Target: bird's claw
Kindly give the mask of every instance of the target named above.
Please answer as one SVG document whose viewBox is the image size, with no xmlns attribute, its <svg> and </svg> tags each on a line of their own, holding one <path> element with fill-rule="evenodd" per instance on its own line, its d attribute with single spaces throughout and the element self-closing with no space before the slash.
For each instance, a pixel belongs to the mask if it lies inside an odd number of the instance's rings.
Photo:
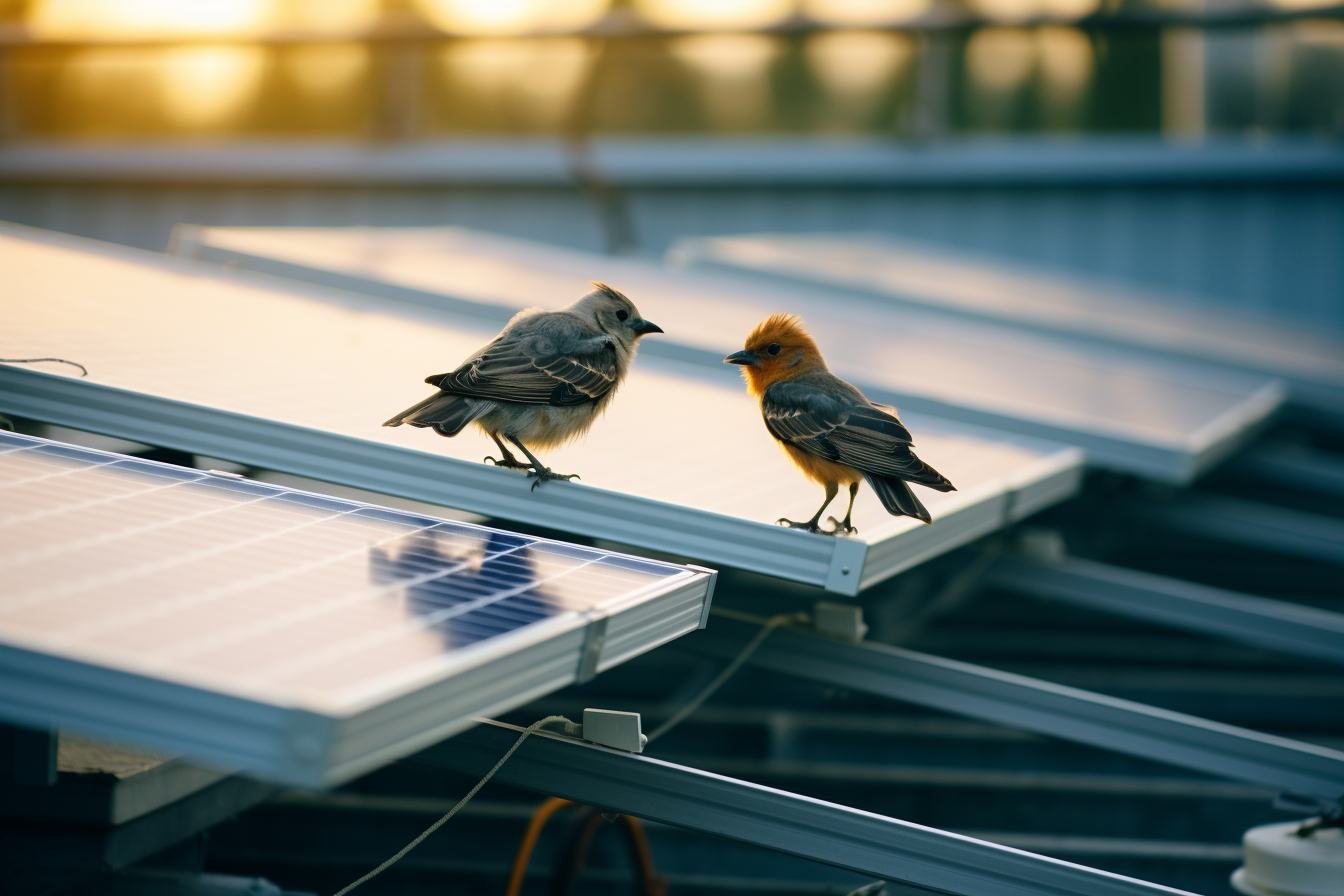
<svg viewBox="0 0 1344 896">
<path fill-rule="evenodd" d="M 486 455 L 483 460 L 483 463 L 496 466 L 507 469 L 518 469 L 531 470 L 531 465 L 507 458 L 501 460 L 497 460 L 492 456 Z"/>
<path fill-rule="evenodd" d="M 561 474 L 555 473 L 548 468 L 543 467 L 528 474 L 529 477 L 534 479 L 530 490 L 534 490 L 544 481 L 552 480 L 569 481 L 580 478 L 579 474 Z"/>
<path fill-rule="evenodd" d="M 814 521 L 799 522 L 790 520 L 786 518 L 779 518 L 775 524 L 792 529 L 799 529 L 813 533 L 822 534 L 832 534 L 823 531 Z"/>
<path fill-rule="evenodd" d="M 838 536 L 850 536 L 858 534 L 858 530 L 851 525 L 847 525 L 839 521 L 834 516 L 829 516 L 827 521 L 832 524 L 832 528 L 827 534 Z"/>
</svg>

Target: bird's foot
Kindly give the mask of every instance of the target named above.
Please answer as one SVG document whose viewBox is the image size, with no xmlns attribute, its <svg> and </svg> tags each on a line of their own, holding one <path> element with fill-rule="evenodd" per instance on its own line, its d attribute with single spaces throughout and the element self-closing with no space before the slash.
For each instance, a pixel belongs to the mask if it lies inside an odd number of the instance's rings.
<svg viewBox="0 0 1344 896">
<path fill-rule="evenodd" d="M 857 534 L 858 530 L 847 522 L 838 521 L 835 517 L 830 516 L 827 521 L 832 524 L 832 529 L 825 533 L 837 536 L 852 536 Z"/>
<path fill-rule="evenodd" d="M 786 518 L 780 518 L 776 524 L 780 526 L 795 529 L 799 529 L 813 533 L 822 534 L 833 534 L 820 529 L 815 520 L 801 522 L 793 521 Z"/>
<path fill-rule="evenodd" d="M 528 474 L 529 478 L 535 479 L 530 490 L 534 490 L 544 481 L 552 480 L 569 481 L 580 478 L 578 474 L 558 474 L 547 468 L 542 467 Z"/>
<path fill-rule="evenodd" d="M 483 460 L 484 463 L 507 469 L 511 469 L 532 470 L 531 464 L 521 462 L 511 457 L 506 457 L 500 460 L 496 460 L 493 456 L 486 456 Z"/>
</svg>

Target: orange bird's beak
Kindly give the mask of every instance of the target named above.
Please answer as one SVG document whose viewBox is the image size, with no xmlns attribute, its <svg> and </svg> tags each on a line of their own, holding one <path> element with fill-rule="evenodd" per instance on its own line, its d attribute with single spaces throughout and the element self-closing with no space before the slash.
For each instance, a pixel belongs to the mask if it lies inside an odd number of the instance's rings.
<svg viewBox="0 0 1344 896">
<path fill-rule="evenodd" d="M 724 363 L 734 364 L 744 366 L 754 366 L 760 357 L 751 351 L 744 350 L 731 354 L 724 359 Z"/>
</svg>

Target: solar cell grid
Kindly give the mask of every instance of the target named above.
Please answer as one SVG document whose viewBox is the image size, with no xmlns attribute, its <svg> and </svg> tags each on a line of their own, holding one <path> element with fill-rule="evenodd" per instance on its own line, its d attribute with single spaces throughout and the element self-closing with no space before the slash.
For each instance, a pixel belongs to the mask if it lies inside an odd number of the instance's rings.
<svg viewBox="0 0 1344 896">
<path fill-rule="evenodd" d="M 392 680 L 419 676 L 474 646 L 568 614 L 583 613 L 690 574 L 682 568 L 480 527 L 294 492 L 287 489 L 6 434 L 1 436 L 0 571 L 7 584 L 0 598 L 0 632 L 8 643 L 79 657 L 242 695 L 278 699 L 332 712 Z"/>
</svg>

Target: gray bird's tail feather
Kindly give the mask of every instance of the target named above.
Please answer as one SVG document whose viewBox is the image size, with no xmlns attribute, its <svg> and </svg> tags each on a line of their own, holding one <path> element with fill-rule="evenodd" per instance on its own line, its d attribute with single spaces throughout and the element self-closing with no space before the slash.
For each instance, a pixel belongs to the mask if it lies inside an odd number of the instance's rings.
<svg viewBox="0 0 1344 896">
<path fill-rule="evenodd" d="M 432 428 L 441 435 L 450 437 L 458 434 L 467 425 L 495 407 L 493 402 L 469 399 L 458 395 L 440 392 L 409 408 L 385 422 L 383 426 L 398 426 L 404 423 L 417 427 Z"/>
<path fill-rule="evenodd" d="M 931 517 L 928 511 L 913 493 L 905 481 L 892 477 L 881 477 L 865 472 L 864 477 L 881 501 L 885 509 L 893 515 L 914 517 L 926 523 L 931 523 Z"/>
</svg>

